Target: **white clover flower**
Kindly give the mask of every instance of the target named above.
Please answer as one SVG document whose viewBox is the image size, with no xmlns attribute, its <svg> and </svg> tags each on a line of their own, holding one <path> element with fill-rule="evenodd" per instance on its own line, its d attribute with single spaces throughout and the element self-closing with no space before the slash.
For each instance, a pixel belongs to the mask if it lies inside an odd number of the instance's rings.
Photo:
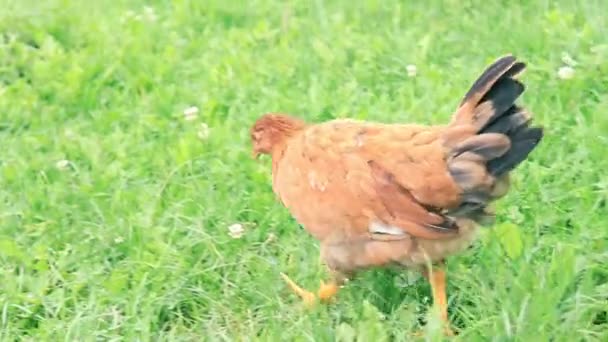
<svg viewBox="0 0 608 342">
<path fill-rule="evenodd" d="M 244 233 L 244 229 L 243 225 L 239 223 L 234 223 L 236 224 L 233 224 L 228 227 L 229 233 L 230 236 L 235 239 L 241 238 Z"/>
<path fill-rule="evenodd" d="M 410 64 L 406 66 L 406 69 L 408 77 L 415 77 L 417 74 L 417 67 L 415 65 L 411 64 Z"/>
<path fill-rule="evenodd" d="M 197 136 L 202 140 L 206 140 L 209 136 L 210 131 L 208 125 L 205 123 L 201 123 L 198 131 Z"/>
<path fill-rule="evenodd" d="M 157 16 L 154 8 L 149 6 L 144 6 L 144 14 L 148 21 L 155 21 L 157 20 Z"/>
<path fill-rule="evenodd" d="M 61 159 L 63 160 L 59 160 L 55 163 L 55 167 L 60 170 L 67 170 L 69 167 L 71 163 L 70 161 L 66 159 Z"/>
<path fill-rule="evenodd" d="M 572 79 L 574 76 L 575 71 L 572 67 L 568 66 L 564 66 L 560 68 L 559 69 L 557 74 L 560 79 L 565 80 Z"/>
<path fill-rule="evenodd" d="M 135 12 L 131 10 L 127 10 L 122 16 L 120 20 L 120 21 L 124 23 L 125 22 L 133 18 L 135 18 L 136 14 Z"/>
<path fill-rule="evenodd" d="M 577 64 L 577 62 L 567 53 L 563 53 L 562 56 L 562 62 L 566 65 L 572 67 L 576 66 Z"/>
<path fill-rule="evenodd" d="M 277 236 L 273 233 L 272 232 L 267 235 L 267 240 L 266 238 L 265 243 L 271 243 L 277 240 Z"/>
<path fill-rule="evenodd" d="M 68 128 L 64 132 L 65 137 L 69 139 L 72 139 L 76 137 L 77 135 L 74 131 Z"/>
<path fill-rule="evenodd" d="M 186 108 L 183 113 L 184 115 L 184 119 L 187 121 L 191 121 L 196 119 L 198 115 L 199 110 L 198 107 L 194 106 L 193 106 Z"/>
</svg>

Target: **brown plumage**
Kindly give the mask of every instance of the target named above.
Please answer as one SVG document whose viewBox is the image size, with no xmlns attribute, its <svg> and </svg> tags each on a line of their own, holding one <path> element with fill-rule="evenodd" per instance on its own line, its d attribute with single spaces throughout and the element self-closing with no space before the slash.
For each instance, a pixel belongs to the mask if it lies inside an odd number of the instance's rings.
<svg viewBox="0 0 608 342">
<path fill-rule="evenodd" d="M 448 320 L 445 305 L 445 276 L 440 269 L 429 274 L 424 266 L 428 263 L 441 264 L 446 257 L 464 250 L 473 242 L 478 225 L 491 223 L 494 215 L 488 205 L 506 194 L 509 188 L 509 172 L 524 160 L 542 138 L 543 129 L 530 126 L 530 115 L 514 103 L 524 90 L 524 85 L 515 78 L 525 69 L 525 64 L 510 55 L 499 59 L 487 68 L 468 91 L 448 125 L 389 124 L 341 119 L 313 125 L 285 114 L 264 114 L 250 129 L 254 155 L 269 153 L 272 157 L 273 190 L 299 223 L 321 243 L 322 257 L 334 276 L 329 285 L 323 285 L 318 294 L 323 300 L 331 297 L 346 278 L 365 268 L 392 265 L 420 268 L 431 282 L 436 303 L 440 306 L 442 318 Z M 314 294 L 300 288 L 285 276 L 292 287 L 309 302 L 315 298 Z"/>
</svg>

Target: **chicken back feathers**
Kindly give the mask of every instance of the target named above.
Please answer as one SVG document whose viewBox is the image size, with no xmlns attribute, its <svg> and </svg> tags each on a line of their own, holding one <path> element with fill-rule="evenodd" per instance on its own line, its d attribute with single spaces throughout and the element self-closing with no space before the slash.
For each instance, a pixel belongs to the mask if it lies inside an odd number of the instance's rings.
<svg viewBox="0 0 608 342">
<path fill-rule="evenodd" d="M 525 64 L 507 55 L 490 65 L 475 82 L 462 101 L 449 124 L 442 126 L 402 124 L 389 124 L 343 119 L 316 124 L 308 124 L 284 114 L 266 114 L 255 123 L 251 131 L 255 154 L 268 152 L 272 157 L 273 190 L 295 218 L 315 237 L 322 241 L 322 252 L 330 267 L 348 270 L 391 263 L 414 265 L 442 259 L 467 247 L 471 243 L 477 225 L 488 223 L 493 216 L 488 207 L 492 202 L 506 194 L 509 188 L 508 173 L 525 159 L 542 137 L 542 128 L 530 127 L 530 117 L 525 110 L 514 104 L 525 88 L 516 78 L 525 68 Z"/>
</svg>

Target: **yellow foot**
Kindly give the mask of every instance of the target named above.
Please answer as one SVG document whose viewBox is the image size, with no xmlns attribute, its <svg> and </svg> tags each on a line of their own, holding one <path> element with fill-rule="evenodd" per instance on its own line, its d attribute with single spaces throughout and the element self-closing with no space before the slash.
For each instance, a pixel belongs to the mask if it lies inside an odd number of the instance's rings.
<svg viewBox="0 0 608 342">
<path fill-rule="evenodd" d="M 334 297 L 337 293 L 339 289 L 339 287 L 334 283 L 329 283 L 327 284 L 322 282 L 318 291 L 318 296 L 321 301 L 328 302 L 334 298 Z"/>
<path fill-rule="evenodd" d="M 281 276 L 295 293 L 301 297 L 306 307 L 311 308 L 316 302 L 317 296 L 322 302 L 327 302 L 333 298 L 336 294 L 340 288 L 334 283 L 326 284 L 322 282 L 317 295 L 301 287 L 292 280 L 285 274 L 281 272 Z"/>
<path fill-rule="evenodd" d="M 313 306 L 315 302 L 315 294 L 311 292 L 304 289 L 298 285 L 285 274 L 281 272 L 281 276 L 289 286 L 295 293 L 301 297 L 306 307 L 310 307 L 309 308 Z"/>
</svg>

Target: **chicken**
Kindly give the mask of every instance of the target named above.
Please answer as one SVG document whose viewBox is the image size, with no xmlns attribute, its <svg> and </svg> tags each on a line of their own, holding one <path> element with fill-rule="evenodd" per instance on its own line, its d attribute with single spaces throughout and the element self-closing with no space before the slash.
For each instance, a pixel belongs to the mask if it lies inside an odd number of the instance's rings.
<svg viewBox="0 0 608 342">
<path fill-rule="evenodd" d="M 282 273 L 284 280 L 308 304 L 331 300 L 346 281 L 365 269 L 395 265 L 421 271 L 431 284 L 433 301 L 446 328 L 450 332 L 447 310 L 445 259 L 466 249 L 474 242 L 478 228 L 492 224 L 494 216 L 491 203 L 506 195 L 509 189 L 509 173 L 526 158 L 543 137 L 543 128 L 531 126 L 531 114 L 515 103 L 526 87 L 517 79 L 527 65 L 509 54 L 498 59 L 485 70 L 473 84 L 446 125 L 388 124 L 347 119 L 338 119 L 322 123 L 312 124 L 286 114 L 268 113 L 259 117 L 250 130 L 254 157 L 268 153 L 272 159 L 272 187 L 278 198 L 300 224 L 320 242 L 321 256 L 332 277 L 315 293 L 305 290 Z"/>
</svg>

